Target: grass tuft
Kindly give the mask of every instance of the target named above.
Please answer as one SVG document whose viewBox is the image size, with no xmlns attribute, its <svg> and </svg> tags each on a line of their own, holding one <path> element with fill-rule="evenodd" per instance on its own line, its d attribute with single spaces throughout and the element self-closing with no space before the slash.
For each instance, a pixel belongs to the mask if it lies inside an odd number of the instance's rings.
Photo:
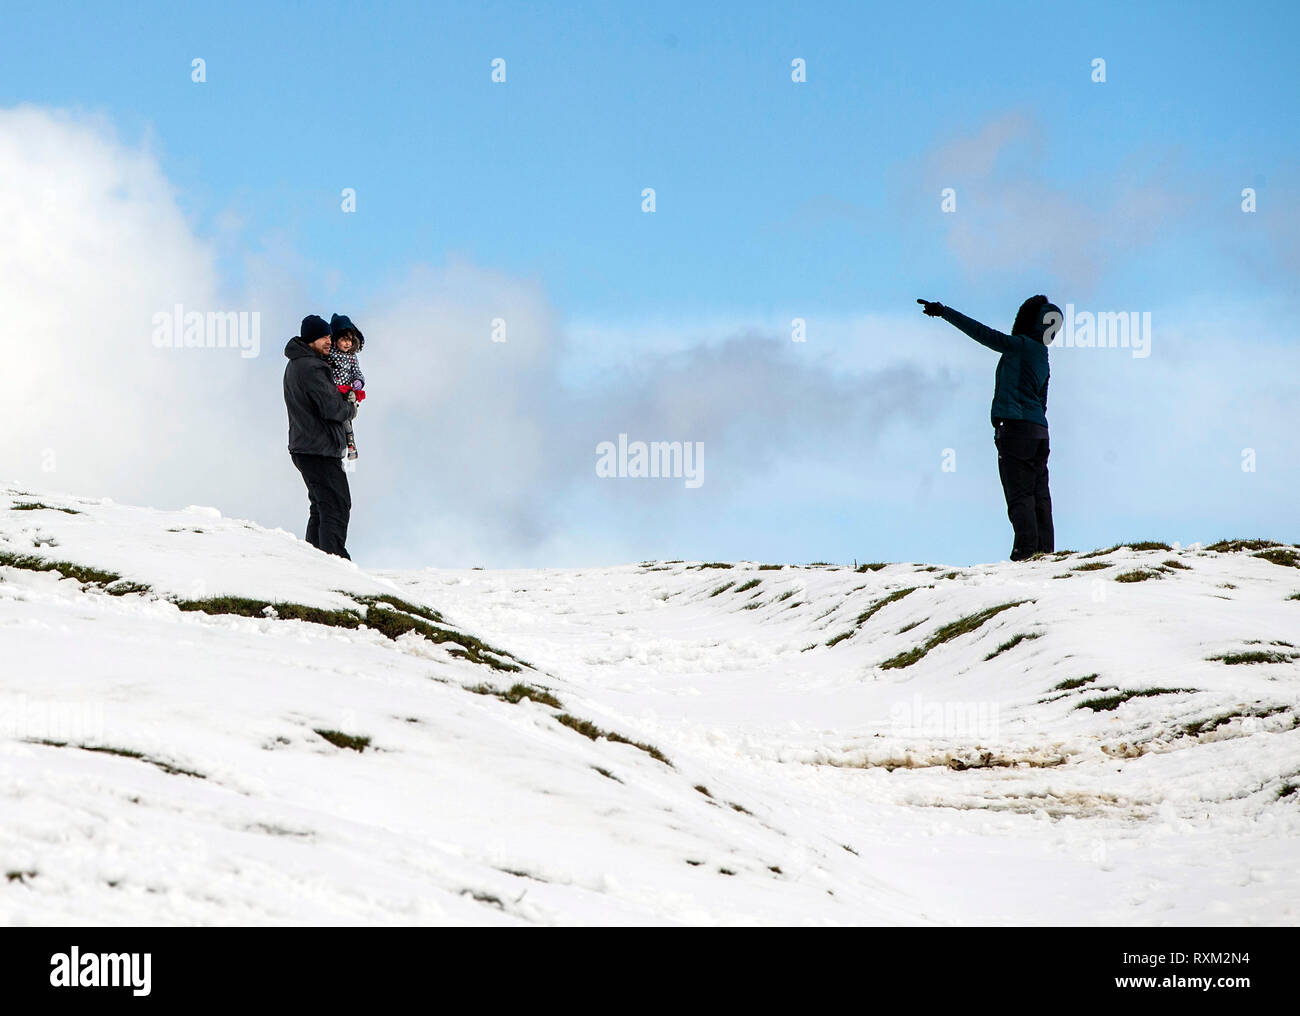
<svg viewBox="0 0 1300 1016">
<path fill-rule="evenodd" d="M 362 623 L 362 615 L 356 611 L 321 608 L 290 602 L 273 602 L 269 600 L 236 596 L 217 596 L 201 599 L 176 600 L 176 605 L 180 610 L 188 612 L 201 612 L 213 615 L 233 615 L 257 618 L 272 618 L 284 620 L 295 620 L 335 627 L 355 629 Z"/>
<path fill-rule="evenodd" d="M 589 721 L 580 719 L 565 713 L 557 717 L 560 723 L 572 729 L 593 741 L 604 739 L 617 743 L 626 744 L 643 751 L 671 768 L 672 764 L 668 758 L 654 746 L 632 740 L 622 735 L 613 732 L 605 731 Z"/>
<path fill-rule="evenodd" d="M 1148 569 L 1135 569 L 1115 575 L 1115 581 L 1125 583 L 1131 583 L 1144 581 L 1159 577 L 1159 572 Z"/>
<path fill-rule="evenodd" d="M 23 503 L 17 503 L 11 506 L 11 510 L 18 511 L 50 510 L 59 511 L 70 515 L 83 514 L 79 510 L 58 506 L 53 506 L 38 502 L 25 502 Z"/>
<path fill-rule="evenodd" d="M 104 587 L 121 580 L 122 576 L 114 572 L 64 561 L 52 561 L 32 554 L 16 554 L 0 550 L 0 565 L 38 572 L 58 572 L 64 577 L 85 584 Z"/>
<path fill-rule="evenodd" d="M 1120 691 L 1115 694 L 1086 700 L 1076 705 L 1075 709 L 1082 709 L 1087 708 L 1093 711 L 1112 711 L 1124 702 L 1132 698 L 1149 697 L 1171 694 L 1195 693 L 1198 689 L 1184 688 L 1149 688 L 1144 689 Z"/>
<path fill-rule="evenodd" d="M 1252 554 L 1253 557 L 1262 559 L 1281 566 L 1300 567 L 1300 553 L 1292 549 L 1280 547 L 1259 551 Z"/>
<path fill-rule="evenodd" d="M 476 694 L 493 696 L 511 704 L 517 704 L 525 699 L 554 708 L 562 708 L 562 703 L 549 691 L 524 683 L 515 683 L 506 691 L 487 684 L 479 684 L 466 689 Z"/>
<path fill-rule="evenodd" d="M 342 593 L 361 604 L 368 607 L 386 603 L 391 608 L 423 619 L 436 624 L 444 623 L 444 617 L 437 611 L 388 594 L 376 595 L 360 595 L 344 592 Z"/>
<path fill-rule="evenodd" d="M 855 621 L 855 626 L 860 628 L 880 610 L 891 603 L 901 600 L 919 587 L 907 587 L 895 591 L 881 599 L 874 602 L 858 615 Z"/>
<path fill-rule="evenodd" d="M 1281 546 L 1277 541 L 1257 539 L 1232 539 L 1218 541 L 1209 545 L 1205 549 L 1209 551 L 1222 552 L 1238 552 L 1244 550 L 1256 551 Z"/>
<path fill-rule="evenodd" d="M 933 649 L 964 634 L 975 631 L 993 617 L 1004 611 L 1031 601 L 1030 600 L 1009 602 L 991 607 L 940 627 L 923 645 L 899 654 L 879 665 L 884 669 L 898 669 L 913 665 Z"/>
<path fill-rule="evenodd" d="M 1036 639 L 1042 637 L 1043 632 L 1019 633 L 1000 645 L 992 652 L 985 657 L 986 662 L 1007 651 L 1018 645 L 1024 641 Z"/>
<path fill-rule="evenodd" d="M 371 743 L 371 738 L 367 736 L 359 736 L 349 735 L 335 730 L 315 729 L 314 732 L 333 745 L 341 749 L 349 749 L 362 753 Z"/>
<path fill-rule="evenodd" d="M 71 747 L 90 752 L 106 754 L 142 761 L 152 765 L 171 775 L 184 775 L 199 779 L 207 779 L 203 774 L 182 768 L 133 750 L 108 746 L 79 744 L 43 739 L 37 739 L 30 742 L 52 747 Z"/>
<path fill-rule="evenodd" d="M 1095 673 L 1086 676 L 1068 679 L 1061 682 L 1054 686 L 1051 690 L 1056 691 L 1068 691 L 1073 690 L 1094 682 L 1098 679 L 1099 675 Z"/>
<path fill-rule="evenodd" d="M 1284 663 L 1300 658 L 1300 654 L 1271 651 L 1252 650 L 1243 652 L 1219 654 L 1206 658 L 1210 661 L 1222 662 L 1228 665 L 1244 665 L 1251 664 Z"/>
</svg>

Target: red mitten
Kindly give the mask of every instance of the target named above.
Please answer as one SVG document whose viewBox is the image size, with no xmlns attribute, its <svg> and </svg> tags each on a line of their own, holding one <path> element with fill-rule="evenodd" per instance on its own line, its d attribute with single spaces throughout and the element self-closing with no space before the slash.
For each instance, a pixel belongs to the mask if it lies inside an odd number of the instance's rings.
<svg viewBox="0 0 1300 1016">
<path fill-rule="evenodd" d="M 339 393 L 346 396 L 351 390 L 351 386 L 347 385 L 336 385 Z"/>
<path fill-rule="evenodd" d="M 354 389 L 356 398 L 358 402 L 363 401 L 366 397 L 366 392 L 361 389 Z"/>
</svg>

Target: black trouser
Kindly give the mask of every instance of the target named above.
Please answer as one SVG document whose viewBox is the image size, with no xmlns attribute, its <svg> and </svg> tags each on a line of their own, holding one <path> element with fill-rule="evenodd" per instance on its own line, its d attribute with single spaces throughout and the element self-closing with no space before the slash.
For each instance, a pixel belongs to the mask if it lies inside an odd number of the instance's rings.
<svg viewBox="0 0 1300 1016">
<path fill-rule="evenodd" d="M 310 509 L 305 539 L 308 543 L 327 553 L 351 559 L 345 547 L 351 507 L 349 484 L 340 457 L 290 453 L 292 460 L 302 475 L 308 490 Z"/>
<path fill-rule="evenodd" d="M 1000 420 L 995 423 L 995 442 L 998 452 L 999 472 L 1006 500 L 1008 516 L 1014 529 L 1014 545 L 1010 556 L 1013 561 L 1023 560 L 1038 552 L 1054 551 L 1054 534 L 1047 464 L 1049 453 L 1048 428 L 1023 420 Z"/>
</svg>

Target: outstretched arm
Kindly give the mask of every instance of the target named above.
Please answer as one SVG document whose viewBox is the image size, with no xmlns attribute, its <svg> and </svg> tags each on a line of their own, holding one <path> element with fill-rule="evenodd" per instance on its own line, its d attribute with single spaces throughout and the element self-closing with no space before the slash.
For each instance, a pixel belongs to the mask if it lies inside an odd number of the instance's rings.
<svg viewBox="0 0 1300 1016">
<path fill-rule="evenodd" d="M 997 331 L 942 304 L 918 299 L 918 303 L 923 304 L 925 313 L 929 316 L 937 316 L 953 325 L 970 337 L 989 348 L 999 352 L 1004 352 L 1015 347 L 1019 344 L 1016 338 Z"/>
</svg>

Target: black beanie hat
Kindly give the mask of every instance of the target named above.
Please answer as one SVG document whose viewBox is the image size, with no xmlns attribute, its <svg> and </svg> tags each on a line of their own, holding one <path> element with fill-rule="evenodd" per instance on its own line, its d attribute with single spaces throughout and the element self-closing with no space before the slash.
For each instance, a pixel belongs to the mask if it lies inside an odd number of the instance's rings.
<svg viewBox="0 0 1300 1016">
<path fill-rule="evenodd" d="M 309 344 L 317 339 L 331 335 L 329 325 L 319 315 L 308 315 L 302 319 L 299 336 L 303 341 Z"/>
</svg>

